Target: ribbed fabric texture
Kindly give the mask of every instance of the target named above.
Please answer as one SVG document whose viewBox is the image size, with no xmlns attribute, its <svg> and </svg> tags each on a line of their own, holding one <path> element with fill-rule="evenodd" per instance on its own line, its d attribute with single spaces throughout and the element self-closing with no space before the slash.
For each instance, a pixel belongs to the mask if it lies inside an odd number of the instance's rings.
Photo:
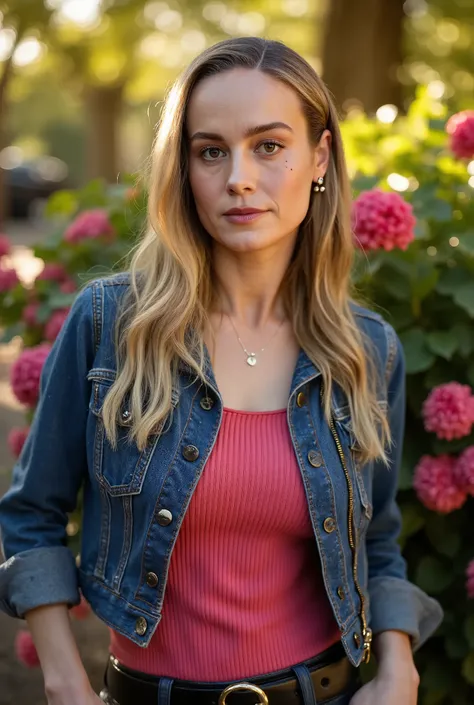
<svg viewBox="0 0 474 705">
<path fill-rule="evenodd" d="M 341 638 L 323 585 L 319 557 L 313 536 L 303 484 L 292 445 L 285 410 L 272 412 L 243 412 L 226 409 L 219 434 L 185 516 L 172 556 L 162 618 L 148 648 L 143 649 L 114 631 L 111 635 L 111 652 L 127 667 L 147 673 L 189 680 L 225 681 L 258 675 L 287 667 L 318 654 Z"/>
</svg>

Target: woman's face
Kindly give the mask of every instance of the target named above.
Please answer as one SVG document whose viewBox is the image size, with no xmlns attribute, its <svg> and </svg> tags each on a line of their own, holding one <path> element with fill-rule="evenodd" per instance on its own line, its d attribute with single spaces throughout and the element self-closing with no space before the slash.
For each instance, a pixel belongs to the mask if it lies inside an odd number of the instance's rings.
<svg viewBox="0 0 474 705">
<path fill-rule="evenodd" d="M 294 239 L 308 209 L 313 181 L 325 173 L 330 150 L 330 133 L 326 130 L 317 148 L 309 142 L 306 122 L 298 95 L 283 83 L 257 70 L 235 69 L 205 79 L 196 86 L 190 98 L 186 124 L 189 143 L 189 165 L 190 183 L 201 223 L 215 241 L 236 252 L 254 251 L 272 247 L 283 240 Z"/>
</svg>

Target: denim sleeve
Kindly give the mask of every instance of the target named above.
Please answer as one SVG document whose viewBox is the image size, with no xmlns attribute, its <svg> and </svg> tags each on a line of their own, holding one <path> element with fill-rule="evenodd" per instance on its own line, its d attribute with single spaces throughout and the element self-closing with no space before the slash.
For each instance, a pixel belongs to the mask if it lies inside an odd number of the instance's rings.
<svg viewBox="0 0 474 705">
<path fill-rule="evenodd" d="M 78 579 L 75 558 L 66 545 L 66 527 L 69 513 L 74 509 L 87 466 L 85 431 L 90 392 L 86 376 L 92 364 L 94 353 L 92 290 L 90 286 L 79 294 L 42 370 L 39 401 L 29 435 L 14 469 L 11 487 L 0 501 L 0 525 L 3 549 L 6 560 L 0 567 L 0 609 L 13 617 L 23 617 L 26 612 L 40 606 L 61 603 L 72 605 L 79 603 Z"/>
<path fill-rule="evenodd" d="M 375 463 L 373 477 L 373 516 L 368 529 L 366 541 L 369 577 L 368 583 L 371 617 L 371 627 L 374 634 L 389 630 L 397 630 L 410 634 L 414 650 L 420 647 L 442 622 L 443 614 L 440 604 L 407 580 L 406 564 L 398 543 L 401 526 L 401 514 L 396 500 L 405 426 L 405 360 L 402 346 L 393 328 L 385 323 L 389 347 L 387 370 L 389 420 L 393 441 L 389 454 L 390 466 L 386 466 L 380 461 Z"/>
</svg>

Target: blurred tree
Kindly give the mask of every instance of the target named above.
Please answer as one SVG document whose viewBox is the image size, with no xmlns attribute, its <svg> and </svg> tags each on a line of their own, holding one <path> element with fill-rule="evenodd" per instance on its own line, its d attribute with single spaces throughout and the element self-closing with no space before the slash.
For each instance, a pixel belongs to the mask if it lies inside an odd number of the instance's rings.
<svg viewBox="0 0 474 705">
<path fill-rule="evenodd" d="M 13 59 L 16 50 L 21 42 L 27 35 L 36 31 L 44 31 L 48 24 L 52 12 L 39 0 L 0 0 L 0 25 L 6 37 L 10 39 L 10 47 L 0 65 L 0 153 L 7 143 L 5 129 L 7 110 L 7 94 L 14 67 Z M 4 170 L 0 167 L 0 228 L 6 215 L 6 205 L 7 201 L 5 190 Z"/>
<path fill-rule="evenodd" d="M 322 51 L 323 75 L 339 105 L 345 112 L 355 105 L 361 106 L 367 113 L 374 113 L 380 105 L 389 103 L 401 108 L 402 102 L 402 87 L 398 79 L 397 72 L 403 60 L 402 49 L 404 9 L 404 0 L 329 0 Z"/>
</svg>

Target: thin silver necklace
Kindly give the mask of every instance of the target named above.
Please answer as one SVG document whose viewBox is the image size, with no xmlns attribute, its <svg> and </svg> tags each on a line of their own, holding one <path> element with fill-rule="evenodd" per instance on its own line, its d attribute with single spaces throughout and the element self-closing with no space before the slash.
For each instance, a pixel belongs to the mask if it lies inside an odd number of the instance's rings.
<svg viewBox="0 0 474 705">
<path fill-rule="evenodd" d="M 268 342 L 268 343 L 257 352 L 249 352 L 245 347 L 241 339 L 234 323 L 230 315 L 226 314 L 230 321 L 235 333 L 238 340 L 246 356 L 246 361 L 249 366 L 254 367 L 257 363 L 257 356 L 264 351 L 273 340 L 276 336 L 283 324 L 283 319 L 280 323 L 277 329 Z"/>
</svg>

